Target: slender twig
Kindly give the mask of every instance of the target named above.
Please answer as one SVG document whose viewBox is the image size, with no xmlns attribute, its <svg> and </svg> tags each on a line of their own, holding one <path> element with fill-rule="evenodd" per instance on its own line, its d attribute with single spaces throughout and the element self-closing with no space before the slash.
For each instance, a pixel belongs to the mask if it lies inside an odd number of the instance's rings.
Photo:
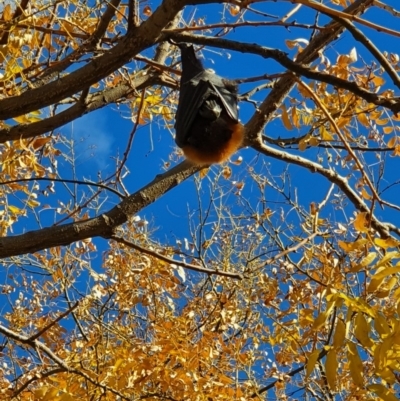
<svg viewBox="0 0 400 401">
<path fill-rule="evenodd" d="M 242 280 L 243 278 L 242 274 L 210 269 L 195 265 L 186 263 L 167 257 L 156 252 L 143 247 L 126 240 L 121 237 L 115 235 L 111 235 L 110 238 L 131 248 L 156 258 L 172 265 L 180 266 L 191 270 L 203 273 L 210 275 L 216 275 L 228 277 L 236 279 Z"/>
<path fill-rule="evenodd" d="M 31 178 L 24 178 L 0 182 L 0 185 L 7 185 L 16 183 L 38 181 L 45 181 L 65 183 L 70 183 L 80 185 L 84 185 L 97 187 L 102 189 L 107 190 L 113 193 L 122 199 L 122 198 L 126 197 L 118 191 L 110 187 L 106 184 L 98 183 L 87 181 L 67 179 L 61 179 L 45 177 L 35 177 Z"/>
<path fill-rule="evenodd" d="M 270 264 L 284 256 L 288 254 L 296 251 L 308 242 L 310 241 L 318 235 L 320 235 L 320 233 L 316 232 L 314 232 L 306 238 L 301 241 L 295 245 L 286 249 L 263 262 L 261 265 L 256 267 L 255 270 L 261 269 L 262 268 Z"/>
<path fill-rule="evenodd" d="M 122 161 L 121 161 L 117 171 L 116 174 L 116 181 L 119 183 L 122 170 L 127 160 L 131 149 L 134 136 L 140 123 L 141 116 L 144 104 L 145 96 L 145 90 L 142 90 L 141 96 L 140 98 L 140 102 L 137 113 L 135 122 L 132 130 L 130 134 L 127 146 L 124 152 Z"/>
<path fill-rule="evenodd" d="M 332 17 L 346 27 L 349 32 L 351 33 L 355 40 L 363 44 L 377 60 L 383 68 L 391 78 L 395 86 L 397 86 L 400 90 L 400 79 L 396 71 L 387 59 L 368 37 L 351 22 L 347 19 L 335 16 Z"/>
<path fill-rule="evenodd" d="M 47 325 L 41 329 L 35 334 L 29 337 L 29 340 L 32 341 L 36 340 L 38 338 L 53 326 L 77 308 L 80 302 L 78 300 L 75 304 L 68 308 L 65 312 L 61 314 L 54 320 L 53 320 Z"/>
<path fill-rule="evenodd" d="M 172 39 L 178 42 L 188 42 L 221 48 L 234 50 L 240 52 L 257 54 L 265 58 L 271 58 L 289 70 L 296 74 L 315 80 L 327 83 L 336 87 L 347 90 L 357 96 L 371 103 L 387 108 L 396 114 L 400 111 L 400 100 L 398 97 L 388 98 L 366 89 L 361 86 L 355 81 L 351 81 L 323 72 L 311 68 L 289 58 L 286 53 L 280 50 L 264 47 L 256 44 L 244 43 L 236 41 L 219 38 L 213 38 L 200 35 L 190 35 L 170 32 L 163 40 Z"/>
<path fill-rule="evenodd" d="M 304 82 L 299 79 L 296 79 L 299 85 L 306 89 L 309 94 L 319 108 L 322 110 L 338 136 L 341 140 L 347 151 L 352 158 L 355 162 L 364 180 L 371 190 L 376 200 L 382 203 L 382 201 L 379 196 L 374 186 L 366 172 L 363 166 L 355 153 L 348 143 L 347 139 L 345 137 L 342 133 L 336 122 L 332 116 L 312 89 Z"/>
<path fill-rule="evenodd" d="M 164 31 L 165 33 L 172 32 L 180 32 L 199 31 L 219 29 L 221 28 L 224 29 L 244 27 L 272 26 L 280 26 L 288 28 L 296 28 L 313 29 L 322 30 L 327 28 L 317 26 L 319 25 L 302 24 L 295 21 L 290 22 L 276 21 L 267 21 L 269 22 L 261 21 L 245 21 L 247 22 L 225 23 L 220 23 L 205 25 L 193 26 L 186 26 L 182 28 L 166 29 Z"/>
<path fill-rule="evenodd" d="M 351 20 L 373 29 L 379 32 L 383 32 L 393 36 L 400 37 L 400 32 L 386 27 L 381 25 L 376 24 L 361 18 L 355 15 L 348 14 L 344 12 L 330 8 L 322 4 L 312 0 L 296 0 L 296 2 L 304 5 L 314 9 L 333 18 L 338 17 Z"/>
</svg>

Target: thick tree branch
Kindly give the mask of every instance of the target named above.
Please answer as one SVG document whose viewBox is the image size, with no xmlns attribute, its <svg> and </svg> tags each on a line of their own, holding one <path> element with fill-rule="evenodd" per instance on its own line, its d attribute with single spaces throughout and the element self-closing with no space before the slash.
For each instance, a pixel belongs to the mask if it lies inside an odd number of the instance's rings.
<svg viewBox="0 0 400 401">
<path fill-rule="evenodd" d="M 298 62 L 291 60 L 285 53 L 280 50 L 264 47 L 254 44 L 243 43 L 235 41 L 219 38 L 214 38 L 197 35 L 191 35 L 171 33 L 170 38 L 177 42 L 188 42 L 216 47 L 225 49 L 229 49 L 245 53 L 250 53 L 257 54 L 265 58 L 271 58 L 292 72 L 301 76 L 329 84 L 335 87 L 343 89 L 355 94 L 365 100 L 376 105 L 386 107 L 396 115 L 400 111 L 400 98 L 388 98 L 367 90 L 362 87 L 355 81 L 350 81 L 327 73 L 314 70 Z"/>
<path fill-rule="evenodd" d="M 12 140 L 16 140 L 30 138 L 49 132 L 70 122 L 88 113 L 106 106 L 128 96 L 136 91 L 143 89 L 149 86 L 158 85 L 163 85 L 172 86 L 171 80 L 167 77 L 158 73 L 149 72 L 148 74 L 136 77 L 130 82 L 120 82 L 117 86 L 89 95 L 85 98 L 82 98 L 69 108 L 51 117 L 29 124 L 21 124 L 0 130 L 0 144 Z"/>
<path fill-rule="evenodd" d="M 287 153 L 270 147 L 260 142 L 252 144 L 254 148 L 265 155 L 279 160 L 285 162 L 303 167 L 314 173 L 318 173 L 328 179 L 328 181 L 335 184 L 342 191 L 357 210 L 364 212 L 370 213 L 370 210 L 363 200 L 353 189 L 346 178 L 341 176 L 334 170 L 325 168 L 321 165 L 299 156 L 292 155 Z M 400 228 L 394 226 L 388 223 L 383 223 L 373 215 L 371 218 L 371 226 L 377 231 L 378 231 L 382 238 L 386 238 L 390 236 L 390 231 L 400 236 Z"/>
<path fill-rule="evenodd" d="M 185 0 L 165 0 L 146 21 L 142 23 L 140 27 L 134 29 L 113 48 L 104 54 L 94 59 L 85 66 L 43 86 L 26 91 L 19 96 L 15 96 L 0 100 L 0 119 L 4 120 L 31 112 L 56 103 L 65 98 L 71 96 L 92 85 L 104 78 L 128 62 L 134 56 L 143 50 L 154 45 L 159 39 L 163 28 L 170 23 L 185 4 Z"/>
<path fill-rule="evenodd" d="M 187 162 L 184 162 L 165 173 L 156 177 L 153 181 L 143 188 L 125 199 L 115 207 L 109 211 L 95 218 L 79 222 L 46 228 L 39 230 L 33 231 L 20 235 L 0 238 L 0 258 L 3 258 L 27 253 L 31 253 L 52 247 L 66 245 L 82 239 L 101 236 L 101 237 L 108 238 L 113 235 L 115 228 L 126 222 L 131 217 L 196 172 L 199 168 L 190 166 Z"/>
<path fill-rule="evenodd" d="M 116 12 L 121 0 L 110 0 L 106 10 L 103 14 L 95 31 L 91 37 L 89 41 L 89 46 L 95 46 L 99 43 L 103 36 L 106 32 L 109 25 Z"/>
</svg>

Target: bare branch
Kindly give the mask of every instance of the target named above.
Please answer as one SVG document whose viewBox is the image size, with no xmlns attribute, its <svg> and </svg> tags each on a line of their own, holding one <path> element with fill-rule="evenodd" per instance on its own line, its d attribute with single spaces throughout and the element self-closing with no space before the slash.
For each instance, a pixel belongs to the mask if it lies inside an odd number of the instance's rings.
<svg viewBox="0 0 400 401">
<path fill-rule="evenodd" d="M 241 280 L 244 278 L 241 274 L 229 272 L 221 270 L 215 270 L 183 262 L 167 257 L 156 252 L 142 247 L 115 235 L 111 235 L 110 238 L 114 240 L 138 251 L 149 255 L 165 262 L 172 265 L 180 266 L 184 268 L 202 273 L 209 275 L 217 275 Z"/>
</svg>

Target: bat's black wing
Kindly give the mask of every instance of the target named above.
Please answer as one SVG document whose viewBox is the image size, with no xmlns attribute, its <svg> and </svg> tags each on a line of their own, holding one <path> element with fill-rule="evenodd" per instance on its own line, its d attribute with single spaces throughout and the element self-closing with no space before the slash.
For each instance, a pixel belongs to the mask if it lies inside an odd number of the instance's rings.
<svg viewBox="0 0 400 401">
<path fill-rule="evenodd" d="M 223 79 L 219 76 L 212 72 L 206 70 L 203 74 L 203 79 L 207 80 L 217 95 L 229 117 L 235 122 L 239 122 L 238 111 L 238 92 L 237 85 L 230 81 Z"/>
<path fill-rule="evenodd" d="M 205 101 L 210 98 L 217 101 L 217 102 L 233 122 L 238 122 L 237 91 L 237 87 L 233 84 L 224 80 L 213 72 L 206 70 L 186 82 L 181 82 L 181 89 L 176 117 L 175 127 L 176 131 L 176 142 L 179 147 L 183 147 L 188 143 L 188 139 L 190 135 L 191 126 L 198 115 L 201 108 L 204 107 Z"/>
</svg>

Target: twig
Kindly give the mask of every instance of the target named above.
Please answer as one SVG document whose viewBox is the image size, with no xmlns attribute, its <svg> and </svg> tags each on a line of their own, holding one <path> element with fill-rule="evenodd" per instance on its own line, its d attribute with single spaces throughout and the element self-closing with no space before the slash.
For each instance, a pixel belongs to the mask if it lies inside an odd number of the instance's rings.
<svg viewBox="0 0 400 401">
<path fill-rule="evenodd" d="M 257 270 L 262 268 L 270 264 L 280 258 L 292 252 L 294 252 L 317 236 L 321 234 L 317 232 L 314 232 L 306 238 L 301 241 L 295 245 L 291 247 L 290 247 L 268 259 L 259 266 L 255 268 Z"/>
<path fill-rule="evenodd" d="M 353 36 L 355 40 L 363 44 L 377 60 L 391 78 L 395 86 L 397 86 L 400 90 L 400 80 L 398 75 L 396 71 L 386 58 L 373 43 L 369 38 L 350 21 L 347 19 L 335 16 L 333 18 L 345 26 L 348 30 Z"/>
<path fill-rule="evenodd" d="M 331 115 L 327 109 L 320 100 L 313 90 L 304 82 L 297 78 L 296 79 L 297 83 L 305 89 L 306 89 L 309 94 L 319 108 L 322 110 L 338 136 L 340 138 L 346 149 L 355 162 L 363 178 L 371 190 L 376 200 L 378 200 L 382 205 L 382 201 L 379 196 L 375 188 L 365 170 L 355 153 L 348 143 L 345 137 L 342 133 L 336 122 Z"/>
<path fill-rule="evenodd" d="M 38 338 L 44 333 L 48 330 L 54 325 L 65 317 L 78 307 L 78 306 L 80 302 L 78 300 L 75 304 L 70 307 L 63 313 L 57 317 L 57 318 L 41 329 L 35 334 L 29 337 L 29 340 L 32 341 L 36 340 Z"/>
<path fill-rule="evenodd" d="M 288 28 L 292 27 L 295 28 L 313 29 L 322 30 L 326 28 L 315 25 L 297 23 L 296 21 L 291 22 L 277 21 L 267 21 L 269 22 L 261 21 L 246 21 L 248 22 L 225 23 L 221 23 L 213 24 L 198 26 L 187 26 L 182 28 L 166 29 L 162 32 L 166 33 L 170 32 L 174 32 L 181 33 L 179 32 L 200 31 L 217 29 L 232 28 L 247 27 L 270 26 L 280 26 Z"/>
<path fill-rule="evenodd" d="M 156 258 L 165 262 L 169 264 L 180 266 L 191 270 L 203 273 L 210 275 L 216 275 L 228 277 L 236 279 L 242 280 L 243 278 L 242 274 L 237 273 L 233 273 L 220 270 L 214 270 L 191 264 L 186 263 L 167 257 L 156 252 L 150 250 L 126 240 L 121 237 L 115 235 L 111 235 L 110 238 L 131 248 Z"/>
<path fill-rule="evenodd" d="M 250 53 L 257 54 L 267 59 L 271 58 L 289 70 L 296 74 L 315 80 L 327 83 L 333 86 L 347 90 L 369 102 L 387 108 L 396 114 L 400 111 L 400 101 L 399 97 L 389 98 L 381 96 L 358 85 L 356 81 L 351 81 L 323 72 L 317 71 L 289 58 L 286 53 L 280 50 L 264 47 L 256 44 L 244 43 L 236 41 L 219 38 L 213 38 L 200 35 L 190 35 L 175 33 L 172 32 L 164 37 L 164 41 L 169 38 L 179 42 L 188 42 L 205 45 L 212 46 L 219 48 L 229 49 L 244 53 Z"/>
<path fill-rule="evenodd" d="M 379 32 L 383 32 L 400 38 L 400 32 L 385 27 L 380 25 L 377 25 L 373 23 L 363 19 L 355 15 L 348 14 L 344 12 L 330 8 L 320 3 L 318 3 L 312 0 L 296 0 L 297 3 L 300 3 L 329 16 L 333 18 L 338 17 L 351 20 L 373 29 Z"/>
</svg>

